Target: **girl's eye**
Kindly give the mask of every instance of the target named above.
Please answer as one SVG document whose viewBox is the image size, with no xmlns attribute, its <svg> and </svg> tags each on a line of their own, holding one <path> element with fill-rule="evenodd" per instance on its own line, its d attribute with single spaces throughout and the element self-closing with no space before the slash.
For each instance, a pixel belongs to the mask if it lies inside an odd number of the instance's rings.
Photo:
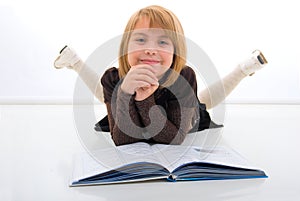
<svg viewBox="0 0 300 201">
<path fill-rule="evenodd" d="M 159 43 L 161 45 L 168 45 L 168 42 L 164 40 L 160 40 Z"/>
<path fill-rule="evenodd" d="M 145 41 L 145 39 L 143 38 L 138 38 L 134 40 L 139 43 L 144 43 Z"/>
</svg>

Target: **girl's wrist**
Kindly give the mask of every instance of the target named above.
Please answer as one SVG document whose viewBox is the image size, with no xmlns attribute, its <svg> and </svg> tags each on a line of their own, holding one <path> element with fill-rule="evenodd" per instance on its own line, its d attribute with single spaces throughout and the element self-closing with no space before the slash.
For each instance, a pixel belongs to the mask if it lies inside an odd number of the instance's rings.
<svg viewBox="0 0 300 201">
<path fill-rule="evenodd" d="M 134 95 L 135 93 L 136 92 L 131 92 L 126 89 L 126 87 L 124 90 L 123 82 L 120 87 L 121 91 L 126 94 L 130 95 Z"/>
<path fill-rule="evenodd" d="M 120 87 L 119 88 L 117 97 L 123 99 L 131 99 L 135 94 L 136 93 L 132 94 L 128 93 L 125 91 Z"/>
</svg>

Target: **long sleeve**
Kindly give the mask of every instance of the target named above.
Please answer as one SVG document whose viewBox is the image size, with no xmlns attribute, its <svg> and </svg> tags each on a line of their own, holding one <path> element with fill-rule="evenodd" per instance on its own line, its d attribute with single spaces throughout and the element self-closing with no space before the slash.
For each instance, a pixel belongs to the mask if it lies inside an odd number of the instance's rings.
<svg viewBox="0 0 300 201">
<path fill-rule="evenodd" d="M 121 81 L 119 80 L 117 68 L 112 68 L 105 72 L 101 80 L 103 87 L 104 97 L 104 101 L 107 107 L 110 129 L 113 140 L 117 146 L 119 145 L 131 143 L 139 141 L 148 141 L 156 143 L 173 144 L 181 144 L 192 127 L 192 121 L 198 112 L 196 92 L 197 90 L 196 77 L 193 71 L 189 68 L 183 71 L 179 79 L 171 86 L 167 88 L 160 87 L 149 97 L 142 101 L 135 101 L 134 96 L 123 92 L 120 88 Z"/>
<path fill-rule="evenodd" d="M 111 103 L 107 102 L 106 103 L 108 114 L 110 129 L 112 138 L 116 145 L 119 145 L 131 143 L 139 141 L 144 138 L 142 135 L 142 126 L 139 115 L 136 111 L 133 98 L 131 95 L 125 93 L 119 88 L 117 92 L 117 96 L 116 101 L 112 100 Z"/>
<path fill-rule="evenodd" d="M 142 121 L 145 125 L 147 129 L 147 136 L 144 136 L 149 139 L 153 139 L 156 143 L 171 144 L 181 144 L 185 138 L 187 133 L 191 128 L 191 120 L 195 114 L 195 108 L 187 107 L 181 107 L 177 100 L 175 100 L 168 102 L 168 109 L 166 110 L 163 108 L 156 105 L 153 96 L 151 96 L 145 100 L 140 102 L 136 102 L 137 107 L 141 117 Z"/>
<path fill-rule="evenodd" d="M 156 143 L 173 144 L 181 144 L 192 126 L 192 119 L 198 115 L 198 103 L 196 95 L 197 89 L 196 77 L 193 70 L 190 68 L 185 68 L 181 73 L 176 82 L 168 88 L 159 89 L 155 93 L 143 101 L 136 101 L 137 108 L 143 123 L 146 127 L 147 131 L 147 137 L 153 139 Z M 163 102 L 164 107 L 158 106 L 159 102 Z M 159 98 L 155 98 L 156 95 Z"/>
<path fill-rule="evenodd" d="M 103 84 L 104 100 L 107 108 L 110 130 L 112 138 L 116 145 L 127 144 L 143 140 L 144 139 L 143 132 L 143 125 L 140 119 L 140 116 L 137 112 L 134 99 L 132 95 L 124 93 L 120 88 L 121 81 L 118 76 L 118 70 L 115 68 L 109 68 L 104 74 L 101 80 L 102 86 Z"/>
</svg>

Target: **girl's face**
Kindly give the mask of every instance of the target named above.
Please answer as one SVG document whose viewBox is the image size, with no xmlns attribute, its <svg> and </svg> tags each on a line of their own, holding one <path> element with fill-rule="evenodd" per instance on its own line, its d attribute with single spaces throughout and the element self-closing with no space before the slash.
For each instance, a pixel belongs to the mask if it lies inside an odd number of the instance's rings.
<svg viewBox="0 0 300 201">
<path fill-rule="evenodd" d="M 164 73 L 171 67 L 173 59 L 174 50 L 174 46 L 171 40 L 162 28 L 158 26 L 151 28 L 148 26 L 150 25 L 148 17 L 142 17 L 136 24 L 134 29 L 131 34 L 128 45 L 128 61 L 130 66 L 135 66 L 140 64 L 144 64 L 151 65 L 156 71 L 156 77 L 161 78 Z"/>
</svg>

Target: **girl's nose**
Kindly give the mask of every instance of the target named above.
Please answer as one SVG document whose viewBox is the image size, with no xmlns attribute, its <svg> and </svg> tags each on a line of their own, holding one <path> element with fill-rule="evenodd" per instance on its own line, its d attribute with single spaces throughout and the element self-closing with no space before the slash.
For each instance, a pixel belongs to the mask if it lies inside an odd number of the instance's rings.
<svg viewBox="0 0 300 201">
<path fill-rule="evenodd" d="M 157 50 L 152 48 L 149 48 L 145 49 L 145 54 L 149 55 L 153 55 L 157 54 Z"/>
</svg>

